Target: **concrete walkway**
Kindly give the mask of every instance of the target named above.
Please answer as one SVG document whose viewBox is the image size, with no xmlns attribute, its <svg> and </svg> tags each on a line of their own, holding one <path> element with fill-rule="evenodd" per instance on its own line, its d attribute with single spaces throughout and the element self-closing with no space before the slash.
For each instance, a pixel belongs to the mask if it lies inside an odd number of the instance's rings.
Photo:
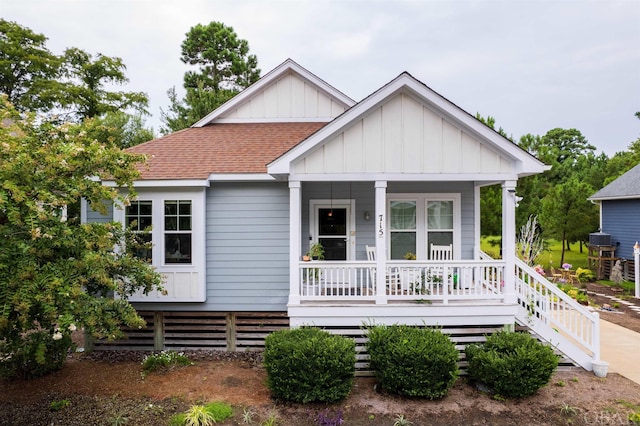
<svg viewBox="0 0 640 426">
<path fill-rule="evenodd" d="M 639 384 L 640 384 L 640 362 L 639 358 L 640 350 L 640 333 L 639 333 L 600 319 L 601 359 L 609 363 L 608 373 L 617 373 Z"/>
</svg>

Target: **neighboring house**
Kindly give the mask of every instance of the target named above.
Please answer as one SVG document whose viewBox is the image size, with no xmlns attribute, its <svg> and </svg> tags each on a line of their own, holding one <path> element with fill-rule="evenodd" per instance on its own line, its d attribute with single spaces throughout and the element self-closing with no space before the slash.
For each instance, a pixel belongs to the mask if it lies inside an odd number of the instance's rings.
<svg viewBox="0 0 640 426">
<path fill-rule="evenodd" d="M 610 237 L 610 245 L 616 247 L 615 257 L 628 260 L 634 260 L 633 246 L 640 240 L 640 163 L 594 194 L 588 199 L 599 204 L 600 208 L 600 231 Z"/>
<path fill-rule="evenodd" d="M 289 59 L 254 84 L 189 128 L 129 149 L 149 156 L 136 187 L 138 198 L 130 207 L 113 209 L 114 219 L 128 225 L 135 219 L 141 228 L 152 224 L 153 252 L 144 254 L 165 277 L 166 294 L 136 295 L 130 299 L 155 325 L 155 347 L 207 346 L 207 336 L 227 337 L 226 348 L 236 349 L 235 329 L 239 316 L 278 314 L 291 326 L 314 325 L 353 335 L 366 322 L 476 328 L 480 335 L 491 327 L 513 326 L 516 321 L 529 326 L 587 368 L 598 358 L 597 319 L 516 258 L 515 221 L 517 179 L 549 169 L 543 163 L 407 73 L 403 73 L 358 103 Z M 493 260 L 480 251 L 480 188 L 489 185 L 502 185 L 503 259 Z M 324 260 L 306 262 L 301 259 L 313 242 L 324 245 Z M 573 311 L 571 322 L 555 314 L 554 310 Z M 189 332 L 179 343 L 175 341 L 180 324 Z M 407 252 L 415 254 L 417 260 L 404 260 Z M 226 315 L 217 323 L 215 312 Z"/>
</svg>

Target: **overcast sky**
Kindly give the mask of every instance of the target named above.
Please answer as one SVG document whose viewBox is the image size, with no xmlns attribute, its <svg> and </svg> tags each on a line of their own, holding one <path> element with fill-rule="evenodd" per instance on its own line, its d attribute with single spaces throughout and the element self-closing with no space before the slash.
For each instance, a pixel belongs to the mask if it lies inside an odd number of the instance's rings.
<svg viewBox="0 0 640 426">
<path fill-rule="evenodd" d="M 470 113 L 495 116 L 497 125 L 517 139 L 528 133 L 541 135 L 556 127 L 579 129 L 599 151 L 612 155 L 640 137 L 640 121 L 633 114 L 640 109 L 640 0 L 573 1 L 553 0 L 434 1 L 228 0 L 65 0 L 0 0 L 0 16 L 49 37 L 47 47 L 58 55 L 67 47 L 78 47 L 89 52 L 122 57 L 130 83 L 123 90 L 147 92 L 152 115 L 146 122 L 158 131 L 160 124 L 160 109 L 168 107 L 167 89 L 175 85 L 181 94 L 183 74 L 188 69 L 180 60 L 180 46 L 190 26 L 218 21 L 233 27 L 239 37 L 248 40 L 251 52 L 257 55 L 263 75 L 289 57 L 357 102 L 405 71 Z"/>
</svg>

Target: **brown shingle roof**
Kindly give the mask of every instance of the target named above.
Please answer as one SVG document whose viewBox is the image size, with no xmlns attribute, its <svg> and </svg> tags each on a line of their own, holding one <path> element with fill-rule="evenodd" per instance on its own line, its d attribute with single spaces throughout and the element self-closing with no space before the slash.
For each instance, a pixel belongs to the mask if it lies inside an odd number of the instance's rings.
<svg viewBox="0 0 640 426">
<path fill-rule="evenodd" d="M 235 123 L 210 125 L 199 128 L 190 128 L 132 147 L 129 151 L 148 155 L 147 165 L 140 168 L 143 180 L 156 179 L 205 179 L 212 173 L 267 173 L 266 165 L 287 151 L 326 124 L 318 122 L 306 122 L 304 123 Z"/>
</svg>

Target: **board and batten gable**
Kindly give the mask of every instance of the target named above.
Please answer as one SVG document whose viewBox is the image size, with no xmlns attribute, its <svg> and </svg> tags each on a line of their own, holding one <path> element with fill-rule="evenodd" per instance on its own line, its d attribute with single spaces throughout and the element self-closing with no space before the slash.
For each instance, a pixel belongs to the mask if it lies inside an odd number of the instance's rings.
<svg viewBox="0 0 640 426">
<path fill-rule="evenodd" d="M 633 259 L 634 255 L 633 250 L 636 241 L 640 241 L 640 199 L 622 199 L 618 200 L 601 200 L 602 232 L 606 233 L 611 235 L 612 244 L 620 243 L 615 253 L 616 257 L 627 259 Z"/>
<path fill-rule="evenodd" d="M 399 93 L 378 106 L 309 153 L 296 160 L 292 168 L 298 175 L 321 173 L 464 173 L 470 174 L 513 173 L 514 167 L 513 160 L 483 142 L 471 132 L 453 122 L 407 93 Z"/>
<path fill-rule="evenodd" d="M 243 103 L 221 116 L 219 121 L 227 121 L 231 119 L 297 119 L 328 120 L 334 118 L 344 112 L 346 108 L 343 104 L 330 97 L 316 86 L 297 75 L 289 73 L 254 95 Z"/>
</svg>

